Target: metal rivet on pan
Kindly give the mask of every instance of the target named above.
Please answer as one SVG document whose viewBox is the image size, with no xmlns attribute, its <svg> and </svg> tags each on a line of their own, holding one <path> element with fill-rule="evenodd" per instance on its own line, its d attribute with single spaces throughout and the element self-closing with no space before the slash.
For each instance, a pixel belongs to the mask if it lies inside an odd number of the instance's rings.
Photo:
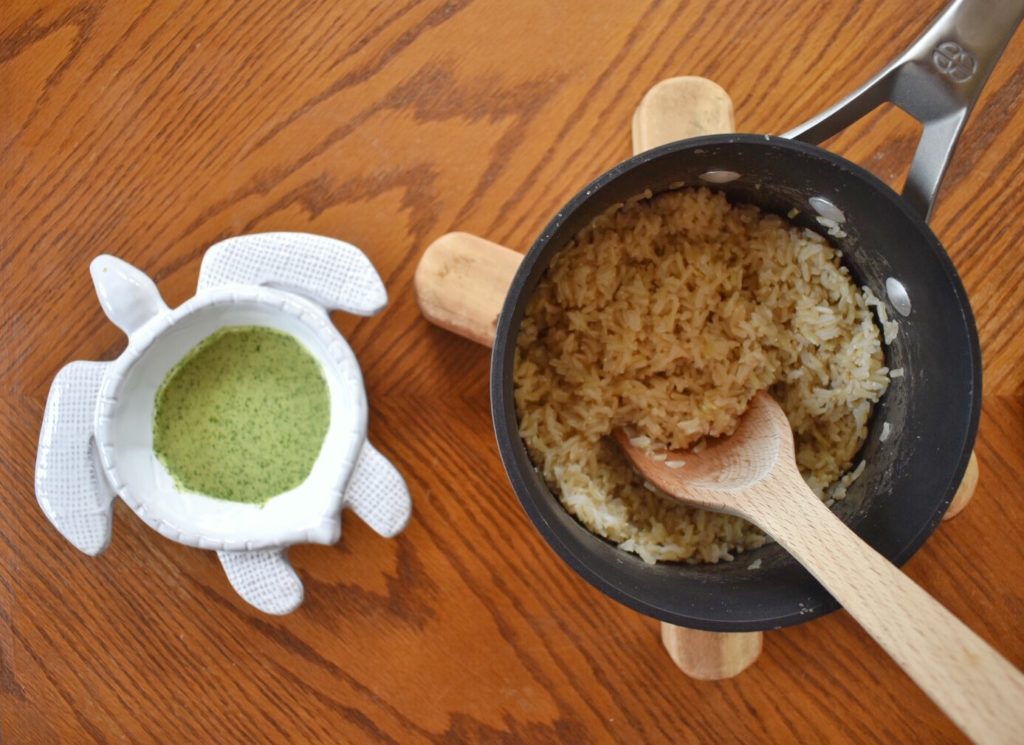
<svg viewBox="0 0 1024 745">
<path fill-rule="evenodd" d="M 888 277 L 885 282 L 886 294 L 893 308 L 901 315 L 905 317 L 910 315 L 911 310 L 911 302 L 906 289 L 902 282 L 892 277 Z"/>
<path fill-rule="evenodd" d="M 822 217 L 840 224 L 846 221 L 844 212 L 828 199 L 816 195 L 808 200 L 811 207 Z"/>
<path fill-rule="evenodd" d="M 741 174 L 731 171 L 722 170 L 720 171 L 709 171 L 700 175 L 700 179 L 709 183 L 722 184 L 730 182 L 741 178 Z"/>
</svg>

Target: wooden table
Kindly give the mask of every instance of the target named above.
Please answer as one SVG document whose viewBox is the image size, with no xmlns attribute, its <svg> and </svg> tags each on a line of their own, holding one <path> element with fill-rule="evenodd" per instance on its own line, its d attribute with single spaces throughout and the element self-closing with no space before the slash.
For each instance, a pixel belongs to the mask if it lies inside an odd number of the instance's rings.
<svg viewBox="0 0 1024 745">
<path fill-rule="evenodd" d="M 0 35 L 0 145 L 2 149 L 0 405 L 0 719 L 4 743 L 289 741 L 296 742 L 962 742 L 962 736 L 843 612 L 770 635 L 758 664 L 732 681 L 698 684 L 679 673 L 659 645 L 657 623 L 610 601 L 559 562 L 521 511 L 499 463 L 488 411 L 486 350 L 428 325 L 417 310 L 410 287 L 416 260 L 430 239 L 458 227 L 523 250 L 570 193 L 630 152 L 629 117 L 646 88 L 668 75 L 703 74 L 733 94 L 739 130 L 782 132 L 854 88 L 909 43 L 941 5 L 937 0 L 871 0 L 860 4 L 433 0 L 387 3 L 107 3 L 58 1 L 5 4 Z M 32 474 L 41 416 L 51 378 L 68 360 L 115 358 L 125 338 L 100 312 L 86 268 L 94 254 L 112 252 L 153 275 L 172 306 L 192 295 L 203 249 L 228 235 L 296 229 L 344 238 L 366 250 L 388 285 L 392 304 L 375 319 L 335 318 L 361 360 L 372 405 L 370 435 L 404 472 L 414 496 L 415 520 L 398 540 L 382 540 L 349 514 L 339 545 L 292 550 L 308 596 L 300 611 L 283 618 L 262 616 L 234 595 L 213 555 L 159 538 L 119 502 L 113 544 L 98 560 L 79 554 L 52 529 L 35 503 Z M 1018 666 L 1024 665 L 1024 509 L 1018 477 L 1024 469 L 1024 106 L 1024 40 L 1017 35 L 966 130 L 932 222 L 964 277 L 978 318 L 985 360 L 985 399 L 978 446 L 982 483 L 969 509 L 939 529 L 906 570 Z M 874 114 L 831 146 L 898 184 L 914 149 L 915 125 L 897 111 Z"/>
</svg>

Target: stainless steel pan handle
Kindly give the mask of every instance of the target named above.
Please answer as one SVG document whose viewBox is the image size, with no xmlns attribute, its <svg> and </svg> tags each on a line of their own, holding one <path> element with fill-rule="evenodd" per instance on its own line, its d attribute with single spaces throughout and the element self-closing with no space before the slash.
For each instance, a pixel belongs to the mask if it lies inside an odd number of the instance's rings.
<svg viewBox="0 0 1024 745">
<path fill-rule="evenodd" d="M 903 191 L 903 197 L 925 220 L 929 218 L 942 180 L 961 131 L 991 72 L 1024 15 L 1024 0 L 955 0 L 903 54 L 861 88 L 826 111 L 788 132 L 784 136 L 816 145 L 839 132 L 885 102 L 891 102 L 921 122 L 923 130 Z"/>
</svg>

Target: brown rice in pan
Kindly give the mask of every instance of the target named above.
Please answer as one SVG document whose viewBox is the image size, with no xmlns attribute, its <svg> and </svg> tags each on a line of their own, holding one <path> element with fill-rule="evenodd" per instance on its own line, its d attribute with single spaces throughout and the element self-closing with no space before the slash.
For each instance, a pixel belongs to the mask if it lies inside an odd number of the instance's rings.
<svg viewBox="0 0 1024 745">
<path fill-rule="evenodd" d="M 688 187 L 653 196 L 646 194 L 610 209 L 577 235 L 554 259 L 529 302 L 517 342 L 514 385 L 521 434 L 535 465 L 567 510 L 593 532 L 648 561 L 674 560 L 715 562 L 764 544 L 764 534 L 741 519 L 682 507 L 647 488 L 607 437 L 614 428 L 626 426 L 645 442 L 679 449 L 699 447 L 703 438 L 730 434 L 754 393 L 767 387 L 784 408 L 794 428 L 798 463 L 808 484 L 824 499 L 840 499 L 864 466 L 850 467 L 866 436 L 869 415 L 890 381 L 872 308 L 878 309 L 888 343 L 897 330 L 869 289 L 855 286 L 837 251 L 821 236 L 751 206 L 730 204 L 721 193 Z"/>
</svg>

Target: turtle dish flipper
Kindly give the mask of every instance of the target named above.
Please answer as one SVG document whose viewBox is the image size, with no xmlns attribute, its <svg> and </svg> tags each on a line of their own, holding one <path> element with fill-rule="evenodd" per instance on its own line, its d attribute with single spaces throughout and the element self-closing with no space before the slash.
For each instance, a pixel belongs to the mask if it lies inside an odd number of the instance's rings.
<svg viewBox="0 0 1024 745">
<path fill-rule="evenodd" d="M 410 520 L 412 509 L 411 498 L 404 479 L 392 463 L 366 440 L 345 493 L 345 506 L 351 509 L 376 532 L 385 537 L 393 537 L 402 531 Z"/>
<path fill-rule="evenodd" d="M 226 284 L 262 285 L 293 292 L 329 309 L 340 310 L 363 316 L 374 315 L 387 305 L 387 294 L 384 284 L 373 265 L 362 251 L 349 243 L 326 237 L 300 233 L 279 232 L 239 236 L 219 242 L 206 251 L 200 270 L 198 290 Z"/>
<path fill-rule="evenodd" d="M 112 525 L 112 501 L 114 494 L 99 464 L 94 442 L 94 414 L 107 363 L 78 361 L 71 363 L 60 370 L 54 380 L 48 397 L 41 430 L 35 475 L 35 488 L 37 499 L 44 513 L 61 534 L 81 551 L 89 555 L 98 555 L 110 544 Z"/>
<path fill-rule="evenodd" d="M 247 602 L 259 610 L 272 615 L 284 615 L 292 612 L 301 605 L 304 595 L 302 582 L 287 559 L 287 548 L 258 551 L 218 551 L 218 557 L 233 588 Z"/>
</svg>

